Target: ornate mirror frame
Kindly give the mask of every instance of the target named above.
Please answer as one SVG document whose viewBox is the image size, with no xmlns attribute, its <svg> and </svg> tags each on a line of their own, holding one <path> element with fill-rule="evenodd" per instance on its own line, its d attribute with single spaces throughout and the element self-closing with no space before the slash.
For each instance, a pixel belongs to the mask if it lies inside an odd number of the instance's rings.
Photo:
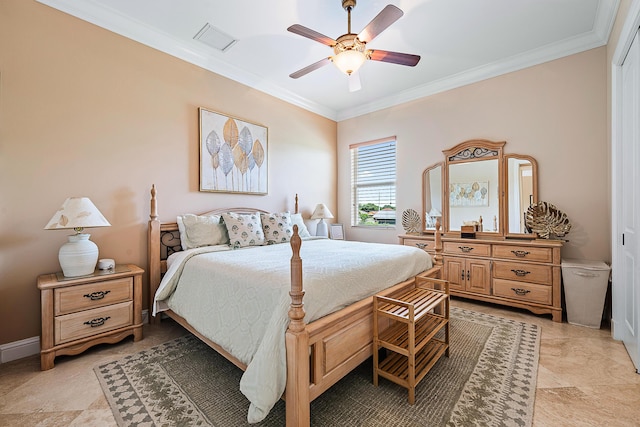
<svg viewBox="0 0 640 427">
<path fill-rule="evenodd" d="M 463 142 L 448 150 L 443 150 L 445 157 L 445 185 L 446 203 L 444 203 L 445 214 L 448 219 L 444 224 L 444 233 L 459 233 L 463 221 L 476 221 L 479 225 L 475 235 L 503 235 L 503 225 L 502 216 L 504 201 L 502 190 L 504 186 L 502 182 L 503 172 L 502 158 L 505 142 L 495 142 L 478 139 Z M 464 183 L 459 181 L 458 175 L 468 176 L 469 174 L 459 172 L 464 169 L 478 168 L 487 163 L 491 163 L 488 171 L 479 178 L 464 179 Z M 472 212 L 452 214 L 451 204 L 454 199 L 460 202 L 458 210 L 466 209 Z M 453 192 L 465 192 L 462 196 Z M 465 186 L 473 186 L 473 188 L 462 188 Z"/>
<path fill-rule="evenodd" d="M 423 209 L 422 213 L 423 233 L 429 234 L 434 232 L 435 214 L 440 213 L 443 233 L 450 236 L 460 237 L 461 216 L 470 216 L 463 221 L 472 220 L 479 223 L 476 233 L 479 237 L 506 237 L 535 239 L 536 235 L 526 231 L 523 220 L 518 221 L 514 218 L 524 217 L 528 205 L 538 202 L 537 161 L 528 155 L 502 153 L 506 141 L 497 142 L 481 139 L 476 139 L 463 142 L 447 150 L 443 150 L 444 162 L 434 164 L 423 171 L 422 188 Z M 473 207 L 466 213 L 452 215 L 453 191 L 463 194 L 466 200 L 455 199 L 457 205 L 453 209 L 462 210 L 466 206 Z M 456 178 L 456 176 L 468 176 L 476 173 L 481 174 L 475 179 Z M 441 187 L 436 184 L 439 178 L 442 183 Z M 436 193 L 439 188 L 441 192 L 439 199 Z M 458 172 L 465 169 L 466 174 Z M 483 195 L 489 199 L 483 200 Z M 438 202 L 442 209 L 438 209 Z"/>
</svg>

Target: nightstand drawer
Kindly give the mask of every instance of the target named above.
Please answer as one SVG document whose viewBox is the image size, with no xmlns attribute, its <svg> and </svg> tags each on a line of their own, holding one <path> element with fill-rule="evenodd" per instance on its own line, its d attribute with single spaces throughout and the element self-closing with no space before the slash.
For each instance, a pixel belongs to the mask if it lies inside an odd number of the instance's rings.
<svg viewBox="0 0 640 427">
<path fill-rule="evenodd" d="M 133 300 L 133 278 L 128 277 L 87 284 L 55 289 L 54 294 L 54 316 L 62 315 L 113 304 Z"/>
<path fill-rule="evenodd" d="M 507 280 L 494 279 L 493 284 L 493 295 L 503 297 L 548 305 L 552 303 L 552 287 L 548 286 Z"/>
<path fill-rule="evenodd" d="M 487 244 L 476 243 L 458 242 L 444 242 L 443 249 L 444 253 L 451 254 L 461 255 L 480 256 L 490 256 L 491 249 L 491 245 Z"/>
<path fill-rule="evenodd" d="M 404 245 L 409 246 L 414 246 L 420 249 L 422 249 L 426 251 L 434 251 L 435 249 L 435 242 L 432 240 L 410 239 L 404 239 Z"/>
<path fill-rule="evenodd" d="M 54 341 L 55 345 L 95 335 L 112 330 L 128 326 L 133 324 L 133 302 L 131 301 L 108 306 L 55 317 L 54 321 L 55 325 L 55 337 Z"/>
<path fill-rule="evenodd" d="M 495 278 L 518 281 L 538 283 L 548 285 L 552 284 L 553 275 L 551 266 L 545 265 L 526 263 L 515 263 L 499 261 L 494 261 L 493 276 Z"/>
<path fill-rule="evenodd" d="M 552 248 L 543 248 L 527 246 L 518 247 L 520 246 L 502 245 L 493 245 L 493 256 L 496 258 L 502 258 L 516 260 L 550 263 L 553 261 L 553 254 Z"/>
</svg>

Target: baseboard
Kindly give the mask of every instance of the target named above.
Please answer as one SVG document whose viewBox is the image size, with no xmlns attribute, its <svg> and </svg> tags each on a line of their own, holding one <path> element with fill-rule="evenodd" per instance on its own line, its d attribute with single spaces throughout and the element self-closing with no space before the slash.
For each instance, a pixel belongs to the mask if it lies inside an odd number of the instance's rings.
<svg viewBox="0 0 640 427">
<path fill-rule="evenodd" d="M 40 352 L 40 337 L 33 337 L 1 345 L 0 346 L 0 363 L 6 363 L 15 360 L 34 355 Z"/>
<path fill-rule="evenodd" d="M 39 354 L 40 350 L 40 337 L 34 337 L 0 345 L 0 363 L 7 363 L 19 359 Z M 149 315 L 148 310 L 142 310 L 142 316 L 143 324 L 147 324 L 149 320 Z"/>
</svg>

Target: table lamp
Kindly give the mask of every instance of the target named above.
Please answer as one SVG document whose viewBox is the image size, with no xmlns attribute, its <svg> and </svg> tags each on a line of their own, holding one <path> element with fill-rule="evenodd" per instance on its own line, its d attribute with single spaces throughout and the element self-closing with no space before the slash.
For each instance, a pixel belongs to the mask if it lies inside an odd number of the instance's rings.
<svg viewBox="0 0 640 427">
<path fill-rule="evenodd" d="M 436 222 L 438 218 L 442 217 L 442 216 L 441 212 L 437 209 L 436 208 L 432 208 L 428 214 L 428 215 L 430 219 L 429 223 L 430 227 L 435 227 Z"/>
<path fill-rule="evenodd" d="M 315 209 L 310 219 L 320 219 L 317 225 L 316 230 L 316 236 L 328 237 L 328 233 L 327 224 L 323 220 L 326 218 L 335 218 L 325 204 L 321 203 L 316 205 Z"/>
<path fill-rule="evenodd" d="M 82 234 L 83 228 L 109 226 L 111 225 L 91 201 L 86 197 L 72 197 L 66 199 L 62 206 L 53 216 L 44 229 L 50 230 L 55 229 L 74 229 L 76 233 L 68 236 L 68 241 L 59 249 L 59 262 L 65 277 L 74 277 L 88 275 L 94 272 L 98 258 L 98 248 L 96 244 L 89 240 L 90 234 Z"/>
</svg>

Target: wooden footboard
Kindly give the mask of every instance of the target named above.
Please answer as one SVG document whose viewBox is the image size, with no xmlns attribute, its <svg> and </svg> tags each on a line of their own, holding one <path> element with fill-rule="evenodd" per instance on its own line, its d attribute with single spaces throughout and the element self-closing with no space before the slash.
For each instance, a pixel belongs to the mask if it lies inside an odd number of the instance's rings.
<svg viewBox="0 0 640 427">
<path fill-rule="evenodd" d="M 308 324 L 304 324 L 304 318 L 302 260 L 300 256 L 301 240 L 295 225 L 291 241 L 292 253 L 291 264 L 291 303 L 289 311 L 290 324 L 285 336 L 287 360 L 287 383 L 284 397 L 286 401 L 286 423 L 288 427 L 310 426 L 310 402 L 316 398 L 373 354 L 373 299 L 369 297 Z M 166 270 L 166 258 L 171 250 L 180 250 L 176 223 L 161 224 L 158 219 L 155 185 L 151 190 L 151 207 L 148 234 L 150 296 L 151 308 L 162 275 Z M 184 319 L 169 310 L 168 315 L 243 370 L 246 366 L 214 342 L 203 336 Z M 441 256 L 442 247 L 438 223 L 435 238 L 436 254 L 434 267 L 420 275 L 441 278 Z M 385 290 L 381 294 L 388 296 L 398 294 L 415 285 L 413 278 Z M 387 320 L 381 320 L 378 327 L 383 331 L 388 325 Z M 150 317 L 154 323 L 161 321 L 159 316 Z M 247 208 L 225 209 L 243 211 Z M 296 197 L 296 213 L 298 207 Z"/>
</svg>

